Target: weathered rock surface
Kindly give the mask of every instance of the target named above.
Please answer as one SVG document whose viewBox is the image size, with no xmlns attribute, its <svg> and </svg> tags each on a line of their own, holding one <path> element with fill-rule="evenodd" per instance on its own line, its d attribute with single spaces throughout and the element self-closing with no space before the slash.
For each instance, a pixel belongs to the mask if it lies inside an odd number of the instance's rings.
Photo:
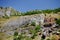
<svg viewBox="0 0 60 40">
<path fill-rule="evenodd" d="M 12 19 L 3 24 L 3 26 L 0 30 L 2 30 L 0 32 L 4 32 L 9 35 L 13 35 L 14 31 L 17 31 L 14 29 L 18 28 L 17 29 L 21 27 L 23 27 L 23 25 L 26 25 L 32 22 L 33 21 L 37 22 L 36 23 L 36 24 L 43 23 L 44 19 L 44 14 L 35 14 L 37 15 L 25 16 L 21 16 L 14 20 L 12 20 Z"/>
</svg>

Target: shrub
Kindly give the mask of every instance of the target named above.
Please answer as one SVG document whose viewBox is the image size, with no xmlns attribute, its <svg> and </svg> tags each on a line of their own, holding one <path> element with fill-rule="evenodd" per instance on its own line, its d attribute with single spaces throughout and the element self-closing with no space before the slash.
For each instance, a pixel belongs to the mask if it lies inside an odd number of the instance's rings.
<svg viewBox="0 0 60 40">
<path fill-rule="evenodd" d="M 26 37 L 25 36 L 25 40 L 32 40 L 32 38 Z"/>
<path fill-rule="evenodd" d="M 37 33 L 40 29 L 41 31 L 40 25 L 37 25 L 35 28 L 35 30 Z"/>
<path fill-rule="evenodd" d="M 34 22 L 32 22 L 31 25 L 34 26 L 37 24 Z"/>
<path fill-rule="evenodd" d="M 56 20 L 56 22 L 59 26 L 60 24 L 60 19 Z"/>
<path fill-rule="evenodd" d="M 49 40 L 50 40 L 50 38 L 46 39 Z"/>
<path fill-rule="evenodd" d="M 54 10 L 46 9 L 48 10 L 42 10 L 43 13 L 50 13 Z"/>
<path fill-rule="evenodd" d="M 44 40 L 42 37 L 41 40 Z"/>
<path fill-rule="evenodd" d="M 24 37 L 23 34 L 18 35 L 18 32 L 15 32 L 14 35 L 14 39 L 12 40 L 24 40 L 25 35 Z"/>
<path fill-rule="evenodd" d="M 15 31 L 14 36 L 18 36 L 18 32 L 16 32 Z"/>
<path fill-rule="evenodd" d="M 37 36 L 36 32 L 35 34 L 32 34 L 34 35 L 30 38 L 34 39 L 35 37 L 36 36 Z"/>
<path fill-rule="evenodd" d="M 57 8 L 52 11 L 55 13 L 60 12 L 60 8 Z"/>
</svg>

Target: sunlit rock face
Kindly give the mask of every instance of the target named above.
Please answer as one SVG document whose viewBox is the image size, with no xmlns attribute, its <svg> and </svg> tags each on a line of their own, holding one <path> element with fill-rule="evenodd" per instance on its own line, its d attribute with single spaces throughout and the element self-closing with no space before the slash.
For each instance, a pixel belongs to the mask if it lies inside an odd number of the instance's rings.
<svg viewBox="0 0 60 40">
<path fill-rule="evenodd" d="M 11 8 L 7 8 L 6 14 L 9 18 L 11 14 Z"/>
<path fill-rule="evenodd" d="M 5 13 L 5 9 L 1 9 L 0 7 L 0 17 L 5 16 L 4 13 L 5 15 L 4 11 Z"/>
<path fill-rule="evenodd" d="M 39 23 L 43 23 L 44 22 L 44 15 L 42 16 L 42 14 L 38 14 L 38 15 L 32 15 L 32 16 L 21 16 L 18 18 L 14 20 L 10 20 L 8 22 L 4 23 L 3 28 L 2 29 L 1 32 L 4 32 L 7 33 L 8 32 L 8 35 L 9 35 L 9 32 L 10 34 L 13 35 L 13 34 L 11 34 L 12 32 L 11 31 L 13 31 L 13 33 L 17 27 L 17 29 L 24 26 L 23 25 L 26 25 L 33 22 L 34 21 L 36 23 L 37 26 Z M 3 29 L 4 31 L 2 31 Z M 42 22 L 41 22 L 42 19 Z M 10 32 L 11 32 L 11 33 Z"/>
<path fill-rule="evenodd" d="M 4 13 L 0 11 L 0 17 L 4 16 Z"/>
<path fill-rule="evenodd" d="M 11 8 L 9 7 L 7 8 L 3 8 L 1 9 L 0 7 L 0 17 L 7 15 L 9 18 L 11 14 Z"/>
<path fill-rule="evenodd" d="M 44 23 L 44 19 L 45 15 L 44 14 L 40 14 L 40 15 L 35 16 L 31 18 L 31 23 L 33 21 L 37 24 L 35 25 L 43 24 Z"/>
<path fill-rule="evenodd" d="M 5 16 L 3 17 L 7 16 L 10 17 L 11 15 L 15 15 L 20 14 L 18 15 L 22 14 L 18 11 L 17 11 L 14 9 L 10 7 L 2 8 L 4 7 L 0 8 L 0 17 Z"/>
</svg>

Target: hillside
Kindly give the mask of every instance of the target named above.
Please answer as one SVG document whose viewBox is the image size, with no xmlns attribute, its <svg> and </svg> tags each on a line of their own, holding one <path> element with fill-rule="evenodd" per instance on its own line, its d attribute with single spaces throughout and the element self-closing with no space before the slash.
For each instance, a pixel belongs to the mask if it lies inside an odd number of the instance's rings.
<svg viewBox="0 0 60 40">
<path fill-rule="evenodd" d="M 59 23 L 60 23 L 60 20 L 59 19 L 60 19 L 60 10 L 57 11 L 55 10 L 53 13 L 51 10 L 50 11 L 43 10 L 43 12 L 40 11 L 40 10 L 28 11 L 28 12 L 21 13 L 13 9 L 13 8 L 0 8 L 0 40 L 13 40 L 14 39 L 18 40 L 18 37 L 21 37 L 22 36 L 22 38 L 19 39 L 19 40 L 42 40 L 45 39 L 46 40 L 47 38 L 50 38 L 51 40 L 57 40 L 60 39 L 59 36 L 60 36 L 59 32 L 60 33 L 59 29 L 60 30 L 60 24 Z M 56 20 L 59 20 L 59 21 L 56 23 Z M 50 34 L 48 31 L 52 31 Z M 42 37 L 44 35 L 44 36 L 47 36 L 44 38 Z M 17 34 L 14 33 L 17 32 Z M 59 34 L 59 35 L 56 35 L 56 34 Z M 51 38 L 53 37 L 54 39 Z M 41 39 L 41 37 L 43 38 Z M 57 39 L 56 39 L 57 36 Z M 24 13 L 26 13 L 24 14 Z M 17 37 L 17 36 L 19 36 Z M 56 36 L 54 37 L 54 36 Z M 55 11 L 56 11 L 56 12 Z M 59 24 L 59 25 L 58 25 Z M 58 32 L 58 33 L 57 33 Z M 55 34 L 54 34 L 55 33 Z M 54 34 L 54 35 L 53 34 Z M 19 35 L 20 35 L 20 36 Z M 23 35 L 23 36 L 22 36 Z"/>
</svg>

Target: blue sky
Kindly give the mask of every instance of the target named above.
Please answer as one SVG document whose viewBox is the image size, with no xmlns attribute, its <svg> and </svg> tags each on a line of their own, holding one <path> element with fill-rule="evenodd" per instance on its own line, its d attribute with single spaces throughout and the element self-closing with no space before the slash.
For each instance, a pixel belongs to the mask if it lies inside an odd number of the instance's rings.
<svg viewBox="0 0 60 40">
<path fill-rule="evenodd" d="M 6 7 L 10 7 L 8 6 L 12 7 L 17 10 L 20 11 L 24 12 L 29 10 L 40 9 L 38 10 L 46 9 L 50 9 L 59 8 L 60 6 L 60 0 L 0 0 L 0 6 Z"/>
</svg>

